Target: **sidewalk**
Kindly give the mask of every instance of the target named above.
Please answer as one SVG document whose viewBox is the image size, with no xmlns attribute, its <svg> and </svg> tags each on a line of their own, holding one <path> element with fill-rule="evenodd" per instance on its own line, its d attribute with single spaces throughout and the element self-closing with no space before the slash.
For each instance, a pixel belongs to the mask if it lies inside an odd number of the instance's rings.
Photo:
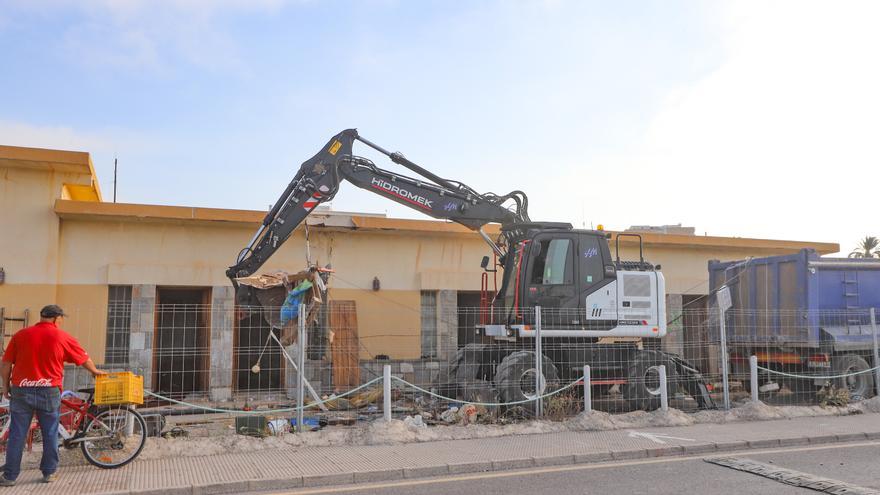
<svg viewBox="0 0 880 495">
<path fill-rule="evenodd" d="M 39 471 L 25 471 L 14 488 L 0 488 L 0 494 L 61 494 L 202 495 L 267 490 L 279 490 L 310 486 L 382 481 L 472 472 L 509 470 L 540 466 L 573 464 L 674 455 L 683 455 L 751 449 L 850 441 L 880 440 L 880 414 L 866 413 L 852 416 L 814 417 L 782 420 L 624 430 L 571 432 L 393 445 L 293 448 L 200 457 L 184 457 L 139 461 L 118 470 L 104 470 L 83 466 L 62 468 L 58 482 L 48 485 L 38 483 Z"/>
</svg>

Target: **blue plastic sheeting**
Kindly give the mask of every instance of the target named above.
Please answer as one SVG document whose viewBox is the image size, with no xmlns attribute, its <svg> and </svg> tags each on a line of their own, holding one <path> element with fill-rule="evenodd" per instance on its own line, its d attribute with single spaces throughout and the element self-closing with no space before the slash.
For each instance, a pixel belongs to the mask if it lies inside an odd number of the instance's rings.
<svg viewBox="0 0 880 495">
<path fill-rule="evenodd" d="M 281 325 L 284 326 L 290 321 L 294 320 L 298 317 L 299 309 L 304 293 L 312 288 L 312 282 L 308 280 L 305 280 L 290 291 L 281 307 L 280 314 Z"/>
</svg>

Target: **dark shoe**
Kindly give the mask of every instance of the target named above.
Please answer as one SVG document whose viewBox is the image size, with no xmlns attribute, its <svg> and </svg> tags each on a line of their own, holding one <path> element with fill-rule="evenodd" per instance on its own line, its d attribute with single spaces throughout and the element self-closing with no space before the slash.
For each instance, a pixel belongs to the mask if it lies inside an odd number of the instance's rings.
<svg viewBox="0 0 880 495">
<path fill-rule="evenodd" d="M 13 486 L 17 483 L 16 482 L 15 480 L 10 480 L 5 477 L 5 475 L 1 475 L 3 476 L 0 476 L 0 487 L 6 487 Z"/>
<path fill-rule="evenodd" d="M 57 481 L 57 475 L 56 473 L 52 473 L 47 475 L 43 475 L 43 476 L 41 480 L 42 483 L 51 483 L 55 481 Z"/>
</svg>

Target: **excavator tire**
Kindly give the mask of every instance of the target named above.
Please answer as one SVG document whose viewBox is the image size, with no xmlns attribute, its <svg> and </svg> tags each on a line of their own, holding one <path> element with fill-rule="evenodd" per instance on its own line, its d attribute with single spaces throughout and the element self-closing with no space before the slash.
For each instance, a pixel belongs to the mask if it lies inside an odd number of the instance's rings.
<svg viewBox="0 0 880 495">
<path fill-rule="evenodd" d="M 463 400 L 468 400 L 465 396 L 471 391 L 474 385 L 483 382 L 487 382 L 491 377 L 487 375 L 485 364 L 489 353 L 490 346 L 485 344 L 470 343 L 466 345 L 458 350 L 450 364 L 449 373 L 449 378 L 455 384 L 456 398 Z"/>
<path fill-rule="evenodd" d="M 658 409 L 661 404 L 658 367 L 666 364 L 667 374 L 667 387 L 668 397 L 672 397 L 675 389 L 674 385 L 675 379 L 674 369 L 667 360 L 659 353 L 651 351 L 642 351 L 635 355 L 628 367 L 627 376 L 627 383 L 622 386 L 622 393 L 624 398 L 633 410 L 641 410 L 650 411 Z"/>
<path fill-rule="evenodd" d="M 531 351 L 517 351 L 506 356 L 497 367 L 494 380 L 500 402 L 507 403 L 522 401 L 556 390 L 559 386 L 559 375 L 556 366 L 547 356 L 543 356 L 543 375 L 545 383 L 543 390 L 536 394 L 535 387 L 535 377 L 537 370 L 535 353 Z M 535 415 L 536 405 L 534 401 L 514 405 L 524 410 L 525 414 L 531 416 Z"/>
</svg>

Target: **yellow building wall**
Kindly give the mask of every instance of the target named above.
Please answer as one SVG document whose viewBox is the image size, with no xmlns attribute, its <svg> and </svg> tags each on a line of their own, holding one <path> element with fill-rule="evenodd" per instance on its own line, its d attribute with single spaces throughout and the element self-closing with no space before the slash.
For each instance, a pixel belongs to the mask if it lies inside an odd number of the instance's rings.
<svg viewBox="0 0 880 495">
<path fill-rule="evenodd" d="M 182 223 L 88 221 L 64 219 L 61 225 L 63 241 L 60 248 L 59 299 L 68 308 L 83 315 L 76 327 L 68 325 L 73 334 L 92 343 L 95 355 L 103 351 L 106 328 L 107 286 L 149 284 L 161 286 L 225 286 L 229 284 L 224 271 L 253 233 L 252 229 L 242 226 L 190 225 Z M 453 275 L 466 284 L 449 287 L 426 287 L 433 290 L 440 289 L 479 290 L 479 263 L 486 250 L 482 241 L 446 235 L 424 236 L 348 231 L 321 231 L 312 227 L 310 238 L 312 259 L 322 264 L 331 263 L 335 272 L 331 278 L 331 298 L 355 301 L 357 306 L 361 357 L 366 360 L 377 354 L 386 354 L 395 359 L 414 359 L 420 356 L 421 272 Z M 299 230 L 260 271 L 267 272 L 277 270 L 296 271 L 305 267 L 305 239 Z M 381 290 L 372 292 L 373 277 L 379 277 Z"/>
<path fill-rule="evenodd" d="M 419 291 L 381 290 L 376 292 L 363 290 L 332 288 L 329 296 L 331 300 L 354 300 L 357 310 L 358 336 L 360 348 L 359 359 L 371 359 L 380 354 L 384 354 L 394 359 L 418 359 L 421 353 L 421 295 Z"/>
<path fill-rule="evenodd" d="M 97 363 L 103 363 L 105 354 L 106 329 L 108 310 L 108 287 L 104 285 L 93 285 L 80 284 L 76 285 L 58 285 L 57 302 L 69 316 L 63 320 L 63 329 L 78 339 L 80 343 Z"/>
<path fill-rule="evenodd" d="M 39 308 L 54 301 L 59 267 L 59 219 L 52 207 L 56 198 L 60 197 L 65 184 L 86 186 L 91 184 L 91 174 L 74 171 L 76 167 L 63 167 L 58 171 L 47 165 L 31 168 L 21 165 L 31 163 L 27 160 L 17 159 L 14 165 L 0 159 L 0 266 L 5 270 L 5 283 L 0 286 L 0 307 L 4 307 L 7 314 L 17 317 L 27 308 L 37 317 Z"/>
</svg>

